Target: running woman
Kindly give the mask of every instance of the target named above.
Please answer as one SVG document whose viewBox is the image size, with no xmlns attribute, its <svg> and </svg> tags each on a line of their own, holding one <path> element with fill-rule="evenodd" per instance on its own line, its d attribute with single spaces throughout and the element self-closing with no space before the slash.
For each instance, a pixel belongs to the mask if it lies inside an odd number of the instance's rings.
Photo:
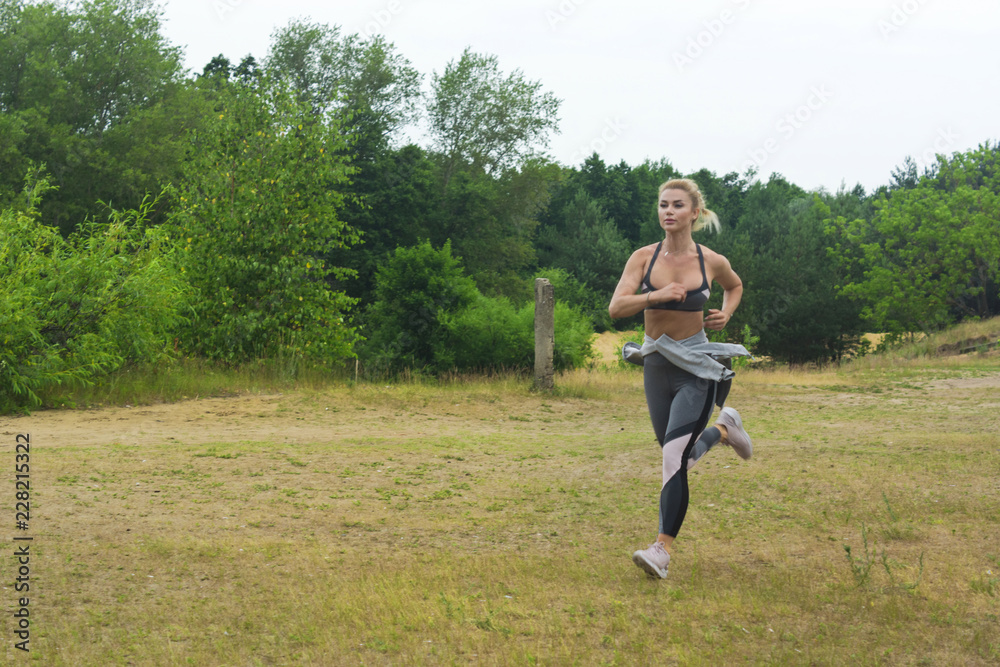
<svg viewBox="0 0 1000 667">
<path fill-rule="evenodd" d="M 653 429 L 662 451 L 662 485 L 659 498 L 659 535 L 650 547 L 633 553 L 633 562 L 652 576 L 666 578 L 672 545 L 680 529 L 688 507 L 689 495 L 687 471 L 711 448 L 720 442 L 731 446 L 742 459 L 750 459 L 753 446 L 736 409 L 723 406 L 734 373 L 718 360 L 750 355 L 742 345 L 709 342 L 704 329 L 723 330 L 741 301 L 743 284 L 725 257 L 693 241 L 692 232 L 705 228 L 719 230 L 718 216 L 707 209 L 697 184 L 689 179 L 672 179 L 659 187 L 658 216 L 665 239 L 635 251 L 628 261 L 610 303 L 609 312 L 613 319 L 644 313 L 645 340 L 643 346 L 627 343 L 622 353 L 627 360 L 643 365 L 645 395 Z M 724 290 L 721 308 L 704 311 L 714 281 Z M 722 409 L 714 426 L 706 428 L 716 403 Z"/>
</svg>

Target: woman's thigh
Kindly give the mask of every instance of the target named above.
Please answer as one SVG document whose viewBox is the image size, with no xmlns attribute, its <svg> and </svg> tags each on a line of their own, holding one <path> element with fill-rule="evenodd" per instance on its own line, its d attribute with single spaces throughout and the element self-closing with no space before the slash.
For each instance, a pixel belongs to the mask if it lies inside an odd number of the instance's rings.
<svg viewBox="0 0 1000 667">
<path fill-rule="evenodd" d="M 704 429 L 714 407 L 715 391 L 715 383 L 696 376 L 676 368 L 677 372 L 672 380 L 674 395 L 671 403 L 665 440 L 671 440 L 685 435 L 692 436 L 691 445 Z"/>
<path fill-rule="evenodd" d="M 650 418 L 655 436 L 661 446 L 663 445 L 671 413 L 674 391 L 671 385 L 672 371 L 679 370 L 659 354 L 651 354 L 645 357 L 643 369 L 645 395 Z"/>
</svg>

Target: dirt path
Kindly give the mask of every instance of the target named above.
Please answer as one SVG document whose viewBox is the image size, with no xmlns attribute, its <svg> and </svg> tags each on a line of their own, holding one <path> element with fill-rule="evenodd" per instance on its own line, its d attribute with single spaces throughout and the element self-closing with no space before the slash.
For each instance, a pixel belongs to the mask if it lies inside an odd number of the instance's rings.
<svg viewBox="0 0 1000 667">
<path fill-rule="evenodd" d="M 356 392 L 344 389 L 322 394 L 302 392 L 210 398 L 146 406 L 125 406 L 80 410 L 44 410 L 22 417 L 0 416 L 0 437 L 10 440 L 18 433 L 31 433 L 34 441 L 59 446 L 88 446 L 111 443 L 134 445 L 179 442 L 190 444 L 245 442 L 314 443 L 368 439 L 406 439 L 460 433 L 473 436 L 494 434 L 525 429 L 546 430 L 549 422 L 558 422 L 560 433 L 593 432 L 594 402 L 565 398 L 547 401 L 543 396 L 504 397 L 502 402 L 488 396 L 443 392 L 427 392 L 428 399 L 399 395 L 406 390 L 389 386 Z M 604 428 L 616 431 L 620 429 L 613 416 L 606 419 Z M 615 409 L 610 405 L 596 408 L 612 414 Z"/>
<path fill-rule="evenodd" d="M 276 412 L 283 398 L 279 395 L 199 399 L 170 404 L 134 407 L 128 406 L 81 410 L 54 410 L 38 411 L 27 417 L 0 417 L 0 434 L 8 438 L 16 433 L 32 433 L 36 441 L 42 439 L 55 443 L 72 443 L 78 445 L 90 445 L 111 442 L 134 444 L 140 441 L 161 441 L 177 439 L 189 442 L 223 441 L 267 438 L 288 432 L 289 424 Z"/>
</svg>

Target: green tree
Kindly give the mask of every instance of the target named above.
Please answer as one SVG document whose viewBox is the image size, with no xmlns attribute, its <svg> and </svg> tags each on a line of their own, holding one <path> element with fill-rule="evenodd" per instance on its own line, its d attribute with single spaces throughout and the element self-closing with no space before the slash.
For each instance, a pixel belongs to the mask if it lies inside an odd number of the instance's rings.
<svg viewBox="0 0 1000 667">
<path fill-rule="evenodd" d="M 364 243 L 349 249 L 334 249 L 324 260 L 353 270 L 359 279 L 334 284 L 366 305 L 373 299 L 375 271 L 397 246 L 410 246 L 431 237 L 428 220 L 438 209 L 441 194 L 437 186 L 438 166 L 417 145 L 395 146 L 404 128 L 418 117 L 420 97 L 420 74 L 381 35 L 368 38 L 343 33 L 341 28 L 296 19 L 274 32 L 264 68 L 290 86 L 303 101 L 318 113 L 333 114 L 340 122 L 355 171 L 352 181 L 356 197 L 346 202 L 339 217 L 359 233 Z"/>
<path fill-rule="evenodd" d="M 937 168 L 923 176 L 915 187 L 900 187 L 875 202 L 876 212 L 871 222 L 862 218 L 851 220 L 841 216 L 829 220 L 828 229 L 832 239 L 832 254 L 856 279 L 841 284 L 843 292 L 865 304 L 864 315 L 877 328 L 894 333 L 931 330 L 950 324 L 963 317 L 988 317 L 1000 312 L 998 297 L 1000 262 L 1000 145 L 985 145 L 947 158 L 939 155 Z"/>
<path fill-rule="evenodd" d="M 374 300 L 375 280 L 378 268 L 389 258 L 397 247 L 411 247 L 428 238 L 439 245 L 448 239 L 447 235 L 438 232 L 442 196 L 439 185 L 440 165 L 421 148 L 411 144 L 398 149 L 387 148 L 359 168 L 353 178 L 354 189 L 358 194 L 358 201 L 350 202 L 341 217 L 360 233 L 363 244 L 333 251 L 326 258 L 330 263 L 352 269 L 358 277 L 338 285 L 365 306 Z"/>
<path fill-rule="evenodd" d="M 183 337 L 184 349 L 203 356 L 233 362 L 280 355 L 329 362 L 351 356 L 356 335 L 347 317 L 354 300 L 329 285 L 328 280 L 346 280 L 351 272 L 325 263 L 322 257 L 358 241 L 356 232 L 337 217 L 348 193 L 351 168 L 344 157 L 345 142 L 336 119 L 306 106 L 284 84 L 264 78 L 254 87 L 236 82 L 218 89 L 215 115 L 203 129 L 192 133 L 185 179 L 177 194 L 179 207 L 171 218 L 171 227 L 184 240 L 183 269 L 198 293 L 192 308 L 192 320 Z"/>
<path fill-rule="evenodd" d="M 542 91 L 541 83 L 528 81 L 519 69 L 506 76 L 499 69 L 497 56 L 477 54 L 467 48 L 457 62 L 452 60 L 441 75 L 434 74 L 429 111 L 430 131 L 436 147 L 445 158 L 445 188 L 460 165 L 468 165 L 474 170 L 481 169 L 490 174 L 497 174 L 517 166 L 537 154 L 537 148 L 547 146 L 550 133 L 557 131 L 559 100 L 551 93 Z"/>
<path fill-rule="evenodd" d="M 539 261 L 542 266 L 566 270 L 585 291 L 576 295 L 579 300 L 574 303 L 592 319 L 597 330 L 606 330 L 612 325 L 607 312 L 607 303 L 617 284 L 624 266 L 634 248 L 622 235 L 613 221 L 608 219 L 599 205 L 581 188 L 573 199 L 564 206 L 559 226 L 549 226 L 539 234 L 538 243 L 540 251 Z"/>
<path fill-rule="evenodd" d="M 203 84 L 207 83 L 208 87 L 218 89 L 232 83 L 238 83 L 244 86 L 253 87 L 259 84 L 263 75 L 254 56 L 250 55 L 245 56 L 238 65 L 234 66 L 228 58 L 221 54 L 212 58 L 204 67 L 202 73 L 198 75 L 198 81 Z"/>
<path fill-rule="evenodd" d="M 709 208 L 718 215 L 724 230 L 733 230 L 750 216 L 744 217 L 749 213 L 747 198 L 751 186 L 747 176 L 732 172 L 719 176 L 706 169 L 702 169 L 688 176 L 698 183 Z M 781 177 L 775 179 L 777 187 L 787 188 L 787 199 L 793 199 L 802 189 L 785 182 Z M 656 217 L 657 235 L 662 235 L 657 218 Z"/>
<path fill-rule="evenodd" d="M 757 349 L 761 353 L 791 363 L 822 362 L 839 359 L 859 345 L 860 335 L 864 332 L 859 305 L 839 293 L 836 288 L 838 268 L 826 251 L 827 239 L 824 232 L 824 217 L 828 209 L 817 193 L 812 198 L 802 197 L 787 203 L 787 225 L 780 228 L 770 247 L 761 251 L 753 260 L 754 294 L 751 298 L 750 330 L 760 338 Z"/>
<path fill-rule="evenodd" d="M 834 287 L 838 273 L 837 265 L 827 256 L 822 214 L 824 203 L 775 174 L 767 183 L 756 182 L 749 186 L 741 202 L 744 213 L 733 226 L 705 243 L 727 257 L 744 284 L 743 300 L 727 329 L 729 336 L 739 336 L 744 326 L 749 326 L 752 334 L 760 337 L 755 352 L 789 362 L 825 361 L 838 358 L 857 344 L 861 329 L 858 306 L 837 293 Z M 710 300 L 709 307 L 720 308 L 722 296 L 717 290 Z"/>
<path fill-rule="evenodd" d="M 890 184 L 887 188 L 890 190 L 915 188 L 919 184 L 920 176 L 917 164 L 911 156 L 907 156 L 904 161 L 903 165 L 897 166 L 892 172 L 892 176 Z"/>
<path fill-rule="evenodd" d="M 596 202 L 634 248 L 649 242 L 655 242 L 663 238 L 656 214 L 656 195 L 660 184 L 679 175 L 667 161 L 652 162 L 648 160 L 633 168 L 623 161 L 615 165 L 606 165 L 596 153 L 585 160 L 584 164 L 567 179 L 566 193 L 572 198 L 577 187 L 582 188 L 590 198 Z"/>
<path fill-rule="evenodd" d="M 168 45 L 160 32 L 161 10 L 150 0 L 92 0 L 70 4 L 43 2 L 37 4 L 0 0 L 0 123 L 0 199 L 9 201 L 20 188 L 20 177 L 35 164 L 45 164 L 57 189 L 40 204 L 43 217 L 68 233 L 79 221 L 102 214 L 100 201 L 131 208 L 137 207 L 148 192 L 157 192 L 176 176 L 182 152 L 178 149 L 185 126 L 199 119 L 199 110 L 190 108 L 193 100 L 183 95 L 179 50 Z"/>
<path fill-rule="evenodd" d="M 543 161 L 529 160 L 518 168 L 493 176 L 481 170 L 465 169 L 455 175 L 442 197 L 430 237 L 436 244 L 450 239 L 470 276 L 474 278 L 480 290 L 489 296 L 505 295 L 519 301 L 532 292 L 527 280 L 527 273 L 536 261 L 533 243 L 538 218 L 548 201 L 550 179 L 554 178 L 559 169 L 556 165 Z"/>
<path fill-rule="evenodd" d="M 450 62 L 442 75 L 434 75 L 429 110 L 430 132 L 440 160 L 440 185 L 442 200 L 430 239 L 437 243 L 449 238 L 481 290 L 488 295 L 505 295 L 519 301 L 531 293 L 527 275 L 536 260 L 532 241 L 540 216 L 548 202 L 551 181 L 558 177 L 559 167 L 540 156 L 538 149 L 547 145 L 549 134 L 557 129 L 558 100 L 550 93 L 542 92 L 540 83 L 527 81 L 519 70 L 505 76 L 500 70 L 497 57 L 476 54 L 467 48 L 459 60 Z"/>
<path fill-rule="evenodd" d="M 623 269 L 633 249 L 612 221 L 607 218 L 600 206 L 581 189 L 563 211 L 562 233 L 549 232 L 544 240 L 546 252 L 542 259 L 544 265 L 567 270 L 580 281 L 598 292 L 609 295 L 613 293 Z"/>
<path fill-rule="evenodd" d="M 371 159 L 373 147 L 380 147 L 416 117 L 420 98 L 420 76 L 405 57 L 396 52 L 395 47 L 379 35 L 364 39 L 358 34 L 342 35 L 340 27 L 293 19 L 287 26 L 275 31 L 265 65 L 270 74 L 287 83 L 317 112 L 337 112 L 359 158 Z"/>
</svg>

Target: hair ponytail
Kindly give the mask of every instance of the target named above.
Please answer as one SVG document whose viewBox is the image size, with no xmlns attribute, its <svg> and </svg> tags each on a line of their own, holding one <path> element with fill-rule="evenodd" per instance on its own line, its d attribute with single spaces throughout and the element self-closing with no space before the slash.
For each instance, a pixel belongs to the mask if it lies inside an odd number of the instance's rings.
<svg viewBox="0 0 1000 667">
<path fill-rule="evenodd" d="M 697 219 L 693 222 L 692 229 L 693 232 L 707 229 L 713 233 L 718 234 L 721 230 L 721 223 L 716 213 L 706 208 L 702 208 Z"/>
</svg>

